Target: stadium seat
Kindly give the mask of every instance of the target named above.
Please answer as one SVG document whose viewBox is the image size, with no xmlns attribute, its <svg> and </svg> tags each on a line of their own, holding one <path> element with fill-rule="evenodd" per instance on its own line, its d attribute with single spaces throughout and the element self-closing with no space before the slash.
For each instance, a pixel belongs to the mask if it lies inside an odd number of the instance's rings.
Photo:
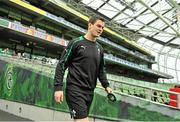
<svg viewBox="0 0 180 122">
<path fill-rule="evenodd" d="M 177 95 L 173 94 L 170 94 L 169 96 L 170 100 L 169 105 L 177 108 L 178 106 Z M 175 92 L 180 93 L 180 88 L 170 88 L 169 91 L 171 91 Z"/>
</svg>

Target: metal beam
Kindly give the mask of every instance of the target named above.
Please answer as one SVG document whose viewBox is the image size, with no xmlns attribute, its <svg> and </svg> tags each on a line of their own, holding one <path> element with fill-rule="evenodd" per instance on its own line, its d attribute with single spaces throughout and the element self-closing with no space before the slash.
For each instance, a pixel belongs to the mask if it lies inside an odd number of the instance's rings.
<svg viewBox="0 0 180 122">
<path fill-rule="evenodd" d="M 96 9 L 97 12 L 100 8 L 101 8 L 108 2 L 111 0 L 108 0 L 105 2 Z"/>
<path fill-rule="evenodd" d="M 178 5 L 177 1 L 173 0 L 168 0 L 169 3 L 177 9 L 176 13 L 177 11 L 177 21 L 178 31 L 180 34 L 180 5 Z"/>
<path fill-rule="evenodd" d="M 180 32 L 178 32 L 175 28 L 170 25 L 172 24 L 169 24 L 165 18 L 161 15 L 159 14 L 155 11 L 142 0 L 136 0 L 147 8 L 153 13 L 157 16 L 166 24 L 175 32 L 177 36 L 180 36 Z"/>
<path fill-rule="evenodd" d="M 180 10 L 178 10 L 177 15 L 177 22 L 178 28 L 178 32 L 180 32 Z"/>
<path fill-rule="evenodd" d="M 168 0 L 172 6 L 173 5 L 177 10 L 180 10 L 180 6 L 178 4 L 175 0 Z"/>
</svg>

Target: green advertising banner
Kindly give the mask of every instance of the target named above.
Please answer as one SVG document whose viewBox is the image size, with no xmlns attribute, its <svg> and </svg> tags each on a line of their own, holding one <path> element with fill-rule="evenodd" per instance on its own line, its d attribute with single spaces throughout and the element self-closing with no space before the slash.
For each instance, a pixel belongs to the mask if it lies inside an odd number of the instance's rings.
<svg viewBox="0 0 180 122">
<path fill-rule="evenodd" d="M 8 21 L 4 19 L 0 18 L 0 26 L 8 28 L 9 24 L 9 21 Z"/>
<path fill-rule="evenodd" d="M 2 98 L 2 95 L 4 91 L 3 92 L 3 88 L 4 84 L 3 85 L 4 81 L 4 80 L 6 68 L 7 63 L 2 61 L 0 61 L 0 98 Z"/>
<path fill-rule="evenodd" d="M 32 105 L 50 109 L 62 111 L 67 112 L 69 112 L 68 107 L 66 103 L 65 98 L 64 99 L 63 103 L 59 104 L 55 103 L 53 95 L 53 88 L 54 80 L 52 77 L 44 75 L 43 73 L 38 73 L 34 71 L 19 67 L 14 64 L 8 63 L 4 61 L 0 60 L 0 98 L 3 99 L 19 102 Z M 98 88 L 95 90 L 93 102 L 90 111 L 90 116 L 97 117 L 99 118 L 113 120 L 124 119 L 140 121 L 144 121 L 163 120 L 167 121 L 169 120 L 174 121 L 177 119 L 163 115 L 160 113 L 149 111 L 144 108 L 136 107 L 138 106 L 133 106 L 127 103 L 122 102 L 120 97 L 117 96 L 117 100 L 116 102 L 112 102 L 107 99 L 106 94 L 103 89 L 98 89 Z"/>
</svg>

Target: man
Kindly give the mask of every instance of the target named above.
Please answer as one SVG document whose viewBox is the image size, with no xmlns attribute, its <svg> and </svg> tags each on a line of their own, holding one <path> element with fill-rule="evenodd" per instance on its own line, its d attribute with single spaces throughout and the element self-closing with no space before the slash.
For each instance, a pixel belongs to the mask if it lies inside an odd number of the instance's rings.
<svg viewBox="0 0 180 122">
<path fill-rule="evenodd" d="M 55 94 L 54 92 L 55 101 L 59 103 L 63 101 L 63 89 L 62 91 L 63 83 L 63 78 L 65 70 L 68 66 L 67 86 L 66 87 L 66 100 L 70 110 L 71 117 L 73 117 L 75 121 L 81 121 L 85 122 L 88 121 L 88 114 L 91 103 L 92 103 L 94 90 L 96 86 L 97 79 L 98 77 L 102 85 L 107 93 L 111 93 L 112 91 L 107 80 L 106 74 L 104 66 L 104 57 L 103 48 L 96 42 L 96 38 L 100 36 L 103 31 L 104 25 L 105 25 L 104 20 L 103 18 L 93 16 L 89 19 L 88 26 L 88 30 L 86 34 L 70 42 L 67 47 L 62 54 L 61 58 L 56 68 L 55 77 Z"/>
</svg>

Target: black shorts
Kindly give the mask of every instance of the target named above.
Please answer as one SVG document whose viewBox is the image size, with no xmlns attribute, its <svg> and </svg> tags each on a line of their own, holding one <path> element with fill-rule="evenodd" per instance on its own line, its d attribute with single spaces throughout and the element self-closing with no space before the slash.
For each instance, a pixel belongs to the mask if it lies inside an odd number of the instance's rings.
<svg viewBox="0 0 180 122">
<path fill-rule="evenodd" d="M 86 94 L 80 93 L 76 91 L 71 91 L 67 90 L 66 93 L 66 99 L 68 106 L 70 110 L 70 112 L 71 118 L 78 119 L 82 119 L 88 117 L 89 110 L 93 99 L 93 94 Z"/>
</svg>

